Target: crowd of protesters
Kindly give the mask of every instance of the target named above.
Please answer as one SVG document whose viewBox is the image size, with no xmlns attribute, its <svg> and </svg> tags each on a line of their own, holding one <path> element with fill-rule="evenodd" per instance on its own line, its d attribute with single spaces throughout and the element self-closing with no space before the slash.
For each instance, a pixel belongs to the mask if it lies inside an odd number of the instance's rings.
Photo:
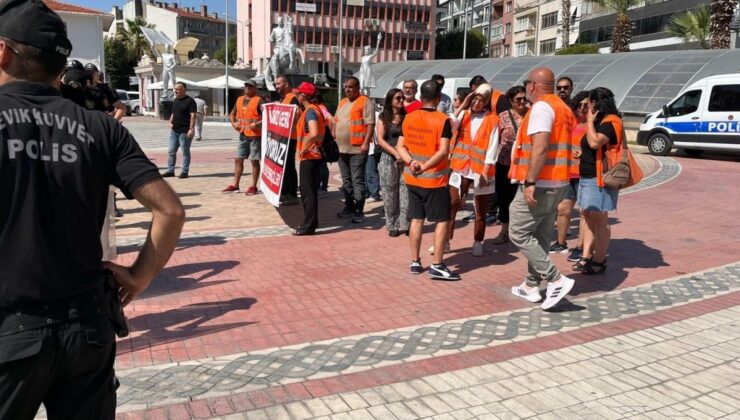
<svg viewBox="0 0 740 420">
<path fill-rule="evenodd" d="M 435 280 L 460 280 L 460 276 L 443 263 L 444 254 L 451 251 L 456 217 L 472 193 L 474 235 L 471 254 L 482 258 L 487 225 L 496 219 L 501 227 L 489 242 L 495 246 L 513 242 L 528 260 L 528 272 L 523 283 L 512 288 L 512 294 L 532 302 L 543 301 L 539 288 L 543 281 L 548 284 L 542 308 L 552 307 L 573 288 L 573 280 L 558 271 L 549 254 L 567 253 L 575 271 L 591 274 L 604 272 L 610 234 L 607 213 L 616 209 L 618 191 L 604 186 L 601 177 L 604 152 L 624 141 L 621 120 L 611 90 L 602 88 L 573 93 L 574 82 L 566 75 L 556 80 L 552 71 L 545 67 L 532 70 L 522 85 L 511 86 L 506 92 L 496 90 L 480 75 L 469 81 L 469 89 L 458 90 L 453 99 L 441 92 L 446 80 L 439 74 L 419 85 L 416 80 L 406 80 L 397 88 L 390 89 L 378 104 L 361 92 L 359 80 L 349 76 L 343 83 L 344 96 L 332 117 L 315 85 L 305 82 L 293 89 L 287 77 L 277 76 L 276 87 L 282 103 L 297 106 L 290 142 L 280 205 L 303 204 L 305 218 L 293 235 L 313 235 L 318 227 L 319 192 L 327 189 L 329 171 L 321 150 L 325 135 L 337 140 L 344 206 L 336 215 L 358 225 L 365 222 L 365 201 L 382 201 L 387 231 L 390 237 L 409 236 L 411 256 L 410 273 L 424 273 L 420 253 L 424 220 L 435 224 L 433 245 L 427 250 L 433 257 L 427 273 Z M 234 181 L 223 192 L 237 192 L 245 158 L 252 162 L 252 181 L 246 193 L 256 195 L 259 170 L 261 105 L 254 80 L 248 80 L 230 119 L 240 136 Z M 569 249 L 567 239 L 575 208 L 580 220 L 576 245 Z M 294 171 L 297 157 L 300 177 Z"/>
</svg>

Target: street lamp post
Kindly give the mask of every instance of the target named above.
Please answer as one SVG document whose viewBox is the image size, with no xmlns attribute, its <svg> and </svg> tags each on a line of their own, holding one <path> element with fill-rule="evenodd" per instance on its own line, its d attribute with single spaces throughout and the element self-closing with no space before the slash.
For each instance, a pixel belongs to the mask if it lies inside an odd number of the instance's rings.
<svg viewBox="0 0 740 420">
<path fill-rule="evenodd" d="M 339 26 L 338 49 L 338 94 L 338 104 L 341 100 L 342 96 L 342 47 L 343 23 L 343 1 L 339 0 Z"/>
<path fill-rule="evenodd" d="M 468 21 L 467 14 L 467 4 L 466 0 L 463 0 L 462 4 L 463 6 L 464 31 L 464 38 L 463 51 L 462 60 L 466 59 L 467 34 L 468 31 L 467 26 Z"/>
</svg>

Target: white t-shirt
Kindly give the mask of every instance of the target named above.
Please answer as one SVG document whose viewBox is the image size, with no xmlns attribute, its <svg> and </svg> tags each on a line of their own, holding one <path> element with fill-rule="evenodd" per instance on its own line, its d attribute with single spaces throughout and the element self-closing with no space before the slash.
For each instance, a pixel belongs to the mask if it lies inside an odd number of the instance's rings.
<svg viewBox="0 0 740 420">
<path fill-rule="evenodd" d="M 538 101 L 533 106 L 530 112 L 527 130 L 527 135 L 531 136 L 537 133 L 546 132 L 551 134 L 555 116 L 555 110 L 545 101 Z M 558 188 L 567 185 L 568 181 L 537 180 L 536 187 L 549 188 Z M 523 184 L 525 180 L 516 180 Z"/>
</svg>

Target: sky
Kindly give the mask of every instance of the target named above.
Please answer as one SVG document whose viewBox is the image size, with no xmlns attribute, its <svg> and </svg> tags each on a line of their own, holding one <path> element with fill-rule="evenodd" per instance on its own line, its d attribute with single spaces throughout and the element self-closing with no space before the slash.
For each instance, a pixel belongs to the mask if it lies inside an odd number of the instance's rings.
<svg viewBox="0 0 740 420">
<path fill-rule="evenodd" d="M 65 3 L 88 7 L 108 13 L 112 10 L 113 6 L 123 7 L 125 0 L 61 0 Z M 225 4 L 226 0 L 166 0 L 167 3 L 177 2 L 180 7 L 194 7 L 198 10 L 201 4 L 207 4 L 209 12 L 216 12 L 223 13 L 225 9 Z M 229 0 L 229 14 L 232 18 L 236 18 L 236 0 Z"/>
</svg>

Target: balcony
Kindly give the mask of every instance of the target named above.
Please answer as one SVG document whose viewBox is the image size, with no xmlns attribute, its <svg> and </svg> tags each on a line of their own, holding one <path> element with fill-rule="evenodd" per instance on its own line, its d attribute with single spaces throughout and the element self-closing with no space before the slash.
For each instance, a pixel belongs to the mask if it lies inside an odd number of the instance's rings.
<svg viewBox="0 0 740 420">
<path fill-rule="evenodd" d="M 491 41 L 492 43 L 495 42 L 502 40 L 504 40 L 503 39 L 505 35 L 502 33 L 498 33 L 496 34 L 492 34 L 491 37 Z"/>
<path fill-rule="evenodd" d="M 525 30 L 526 34 L 526 36 L 534 36 L 536 31 L 535 32 L 535 28 L 532 28 L 532 27 Z"/>
</svg>

